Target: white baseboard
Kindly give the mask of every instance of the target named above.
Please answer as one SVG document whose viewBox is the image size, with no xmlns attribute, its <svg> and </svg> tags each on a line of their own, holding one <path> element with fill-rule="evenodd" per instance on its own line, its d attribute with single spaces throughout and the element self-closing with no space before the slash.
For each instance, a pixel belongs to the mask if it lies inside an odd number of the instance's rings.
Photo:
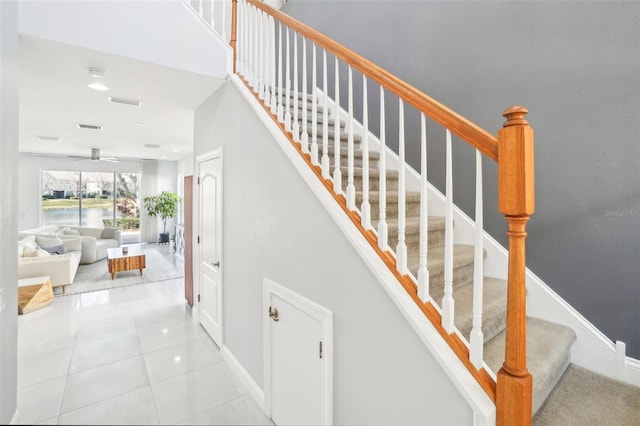
<svg viewBox="0 0 640 426">
<path fill-rule="evenodd" d="M 19 411 L 17 408 L 10 422 L 11 425 L 15 425 L 18 424 L 19 412 Z"/>
<path fill-rule="evenodd" d="M 264 413 L 264 392 L 257 384 L 243 366 L 232 353 L 227 346 L 223 345 L 221 349 L 221 353 L 222 357 L 238 379 L 244 386 L 247 390 L 249 394 Z"/>
</svg>

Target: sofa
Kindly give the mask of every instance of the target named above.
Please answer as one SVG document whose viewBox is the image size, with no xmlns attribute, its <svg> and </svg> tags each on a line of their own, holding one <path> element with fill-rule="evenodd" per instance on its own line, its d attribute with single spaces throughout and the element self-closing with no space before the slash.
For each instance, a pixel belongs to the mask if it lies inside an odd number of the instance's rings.
<svg viewBox="0 0 640 426">
<path fill-rule="evenodd" d="M 19 278 L 27 278 L 46 275 L 50 276 L 53 287 L 63 286 L 63 293 L 67 286 L 73 282 L 79 264 L 90 264 L 107 257 L 107 248 L 113 248 L 121 246 L 121 231 L 116 228 L 83 227 L 67 226 L 46 226 L 43 227 L 19 232 L 19 263 L 18 272 Z"/>
<path fill-rule="evenodd" d="M 18 242 L 18 279 L 42 276 L 49 276 L 53 287 L 62 287 L 63 294 L 66 290 L 66 286 L 73 282 L 80 262 L 82 251 L 82 238 L 77 236 L 60 238 L 51 236 L 47 237 L 39 235 L 27 235 Z"/>
</svg>

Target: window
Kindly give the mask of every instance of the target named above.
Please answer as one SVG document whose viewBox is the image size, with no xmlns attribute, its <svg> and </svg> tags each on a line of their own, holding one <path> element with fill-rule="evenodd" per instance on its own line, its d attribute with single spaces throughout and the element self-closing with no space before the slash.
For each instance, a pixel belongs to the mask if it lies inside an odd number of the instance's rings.
<svg viewBox="0 0 640 426">
<path fill-rule="evenodd" d="M 127 242 L 139 241 L 139 219 L 140 173 L 100 172 L 56 171 L 44 170 L 41 175 L 42 187 L 42 219 L 43 225 L 62 225 L 100 227 L 111 226 L 115 223 L 117 227 L 123 230 L 123 240 Z"/>
</svg>

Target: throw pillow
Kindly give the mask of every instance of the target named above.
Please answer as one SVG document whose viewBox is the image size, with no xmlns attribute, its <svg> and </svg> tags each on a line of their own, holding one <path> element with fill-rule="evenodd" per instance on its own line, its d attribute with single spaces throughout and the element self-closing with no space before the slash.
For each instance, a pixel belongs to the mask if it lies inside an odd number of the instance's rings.
<svg viewBox="0 0 640 426">
<path fill-rule="evenodd" d="M 112 228 L 104 228 L 102 231 L 101 238 L 104 239 L 115 239 L 116 237 L 116 232 L 118 228 L 110 227 Z"/>
<path fill-rule="evenodd" d="M 63 244 L 62 240 L 60 238 L 56 237 L 48 237 L 37 235 L 36 236 L 36 241 L 37 243 L 40 247 L 45 249 L 53 247 L 62 246 Z"/>
<path fill-rule="evenodd" d="M 38 246 L 38 244 L 34 235 L 29 235 L 20 240 L 20 243 L 24 244 L 23 245 L 23 247 L 27 248 L 33 251 L 37 250 Z"/>
<path fill-rule="evenodd" d="M 33 250 L 29 249 L 25 249 L 23 256 L 25 258 L 40 258 L 47 257 L 51 256 L 51 254 L 45 250 L 44 250 L 40 248 Z"/>
<path fill-rule="evenodd" d="M 50 254 L 62 254 L 66 253 L 66 250 L 63 244 L 62 244 L 58 246 L 46 247 L 42 247 L 41 250 L 44 250 Z"/>
<path fill-rule="evenodd" d="M 82 236 L 75 236 L 65 235 L 59 237 L 62 241 L 63 244 L 66 251 L 78 251 L 82 250 Z"/>
</svg>

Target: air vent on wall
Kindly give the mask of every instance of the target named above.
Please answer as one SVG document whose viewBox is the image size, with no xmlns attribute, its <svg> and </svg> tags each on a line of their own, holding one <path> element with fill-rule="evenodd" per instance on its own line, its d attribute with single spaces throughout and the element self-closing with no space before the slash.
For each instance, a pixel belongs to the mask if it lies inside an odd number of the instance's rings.
<svg viewBox="0 0 640 426">
<path fill-rule="evenodd" d="M 114 97 L 108 97 L 109 102 L 116 103 L 140 107 L 142 105 L 142 101 L 133 99 L 120 98 Z"/>
<path fill-rule="evenodd" d="M 147 148 L 158 148 L 161 146 L 158 144 L 145 144 L 144 146 Z"/>
<path fill-rule="evenodd" d="M 38 139 L 44 141 L 59 141 L 60 139 L 59 137 L 53 136 L 37 136 Z"/>
<path fill-rule="evenodd" d="M 103 129 L 102 126 L 98 125 L 83 124 L 79 123 L 78 122 L 77 127 L 83 129 L 97 130 L 101 130 Z"/>
</svg>

